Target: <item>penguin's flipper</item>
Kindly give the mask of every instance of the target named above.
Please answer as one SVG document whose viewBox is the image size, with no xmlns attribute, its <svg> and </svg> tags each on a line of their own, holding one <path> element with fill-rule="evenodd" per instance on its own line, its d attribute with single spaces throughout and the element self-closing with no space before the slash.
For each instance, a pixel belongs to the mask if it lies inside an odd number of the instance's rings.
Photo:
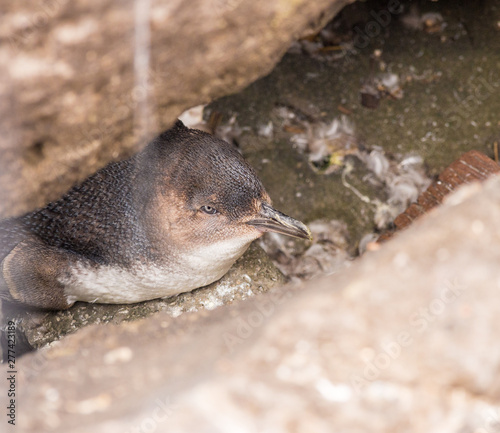
<svg viewBox="0 0 500 433">
<path fill-rule="evenodd" d="M 35 237 L 18 243 L 4 259 L 1 264 L 1 276 L 4 280 L 0 284 L 0 296 L 38 308 L 49 309 L 68 309 L 72 304 L 67 299 L 64 290 L 63 278 L 68 275 L 70 264 L 73 260 L 73 254 L 65 250 L 47 245 Z"/>
</svg>

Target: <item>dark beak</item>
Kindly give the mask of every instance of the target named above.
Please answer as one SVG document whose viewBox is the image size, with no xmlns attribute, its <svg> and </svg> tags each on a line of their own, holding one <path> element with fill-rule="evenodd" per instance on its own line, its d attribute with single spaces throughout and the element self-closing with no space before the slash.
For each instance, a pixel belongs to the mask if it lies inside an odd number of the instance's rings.
<svg viewBox="0 0 500 433">
<path fill-rule="evenodd" d="M 294 237 L 311 240 L 312 236 L 310 231 L 306 225 L 301 222 L 290 217 L 276 210 L 268 204 L 263 203 L 259 216 L 256 218 L 247 222 L 246 224 L 253 226 L 263 232 L 274 232 Z"/>
</svg>

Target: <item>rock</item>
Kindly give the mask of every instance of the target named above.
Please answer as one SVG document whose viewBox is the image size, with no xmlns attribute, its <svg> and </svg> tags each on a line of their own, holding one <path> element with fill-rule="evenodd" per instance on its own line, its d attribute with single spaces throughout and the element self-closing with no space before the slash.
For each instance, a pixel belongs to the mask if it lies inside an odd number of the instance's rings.
<svg viewBox="0 0 500 433">
<path fill-rule="evenodd" d="M 173 320 L 165 311 L 140 321 L 89 326 L 46 349 L 24 356 L 17 364 L 17 381 L 23 397 L 19 399 L 18 428 L 23 432 L 97 432 L 149 431 L 168 432 L 260 432 L 401 431 L 428 432 L 487 431 L 498 422 L 500 391 L 498 379 L 500 360 L 497 337 L 500 332 L 499 275 L 500 246 L 500 176 L 481 184 L 473 183 L 448 196 L 445 203 L 381 246 L 378 251 L 365 254 L 346 271 L 296 287 L 276 288 L 265 294 L 231 306 L 185 314 Z"/>
<path fill-rule="evenodd" d="M 157 299 L 136 304 L 124 305 L 76 303 L 73 307 L 67 310 L 54 312 L 14 310 L 10 307 L 9 311 L 4 312 L 3 324 L 12 319 L 17 324 L 18 338 L 32 347 L 37 349 L 91 324 L 100 324 L 110 322 L 116 324 L 126 321 L 131 321 L 150 316 L 161 311 L 172 317 L 176 317 L 186 312 L 194 312 L 205 309 L 209 310 L 262 293 L 277 285 L 282 285 L 285 280 L 283 276 L 260 247 L 253 243 L 245 254 L 239 259 L 222 279 L 205 287 L 167 299 Z"/>
<path fill-rule="evenodd" d="M 105 1 L 71 2 L 64 0 L 48 0 L 35 5 L 30 2 L 14 2 L 3 7 L 0 28 L 0 72 L 4 78 L 0 84 L 0 131 L 2 135 L 0 171 L 0 215 L 4 217 L 26 212 L 60 196 L 70 187 L 110 161 L 128 156 L 141 148 L 149 138 L 167 128 L 184 109 L 236 91 L 268 72 L 277 63 L 293 40 L 306 33 L 320 28 L 350 0 L 287 1 L 273 0 L 240 1 L 234 0 L 152 1 L 148 11 L 149 3 Z"/>
</svg>

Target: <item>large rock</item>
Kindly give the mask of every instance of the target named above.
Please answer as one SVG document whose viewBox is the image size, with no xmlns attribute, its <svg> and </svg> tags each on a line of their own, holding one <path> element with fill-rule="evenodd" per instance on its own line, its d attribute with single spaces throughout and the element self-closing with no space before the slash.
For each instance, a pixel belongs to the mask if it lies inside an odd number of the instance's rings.
<svg viewBox="0 0 500 433">
<path fill-rule="evenodd" d="M 500 359 L 497 337 L 500 332 L 500 274 L 498 266 L 500 258 L 500 176 L 482 185 L 472 184 L 449 196 L 444 205 L 427 215 L 383 245 L 379 251 L 365 255 L 346 272 L 308 283 L 300 288 L 275 289 L 258 298 L 227 307 L 182 316 L 174 320 L 162 313 L 140 322 L 89 327 L 46 349 L 20 359 L 17 366 L 19 432 L 108 432 L 141 431 L 180 432 L 257 432 L 406 431 L 425 432 L 492 431 L 498 424 L 500 389 L 498 378 Z"/>
<path fill-rule="evenodd" d="M 2 5 L 2 19 L 0 23 L 0 73 L 3 78 L 0 84 L 0 186 L 0 216 L 10 216 L 35 208 L 59 196 L 71 186 L 110 161 L 124 157 L 138 150 L 148 138 L 169 126 L 184 109 L 236 91 L 271 70 L 294 39 L 321 26 L 351 0 L 286 1 L 280 0 L 234 0 L 152 1 L 148 11 L 149 2 L 48 0 L 44 2 L 17 1 Z"/>
</svg>

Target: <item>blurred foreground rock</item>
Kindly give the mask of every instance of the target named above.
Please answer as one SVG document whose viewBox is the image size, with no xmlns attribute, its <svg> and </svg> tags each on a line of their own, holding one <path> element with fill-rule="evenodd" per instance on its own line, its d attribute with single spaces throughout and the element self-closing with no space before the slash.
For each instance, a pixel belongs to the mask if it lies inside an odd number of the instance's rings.
<svg viewBox="0 0 500 433">
<path fill-rule="evenodd" d="M 344 273 L 309 282 L 302 287 L 275 289 L 252 300 L 210 311 L 186 314 L 174 320 L 164 312 L 138 322 L 92 326 L 70 336 L 47 349 L 23 357 L 17 364 L 19 387 L 19 432 L 108 432 L 143 431 L 176 432 L 324 432 L 339 431 L 402 432 L 438 432 L 491 431 L 498 425 L 500 412 L 500 351 L 497 340 L 500 333 L 500 267 L 500 176 L 482 184 L 471 184 L 450 195 L 443 204 L 383 245 L 378 252 L 368 253 Z"/>
<path fill-rule="evenodd" d="M 86 1 L 48 0 L 39 2 L 19 1 L 2 4 L 2 19 L 0 23 L 0 74 L 3 78 L 0 84 L 0 186 L 0 216 L 8 216 L 25 212 L 58 197 L 70 187 L 110 161 L 125 157 L 137 151 L 147 139 L 167 128 L 184 109 L 236 91 L 269 72 L 296 38 L 321 27 L 350 0 L 287 1 L 275 0 L 240 1 L 234 0 L 152 1 L 148 11 L 149 2 L 131 1 Z"/>
</svg>

